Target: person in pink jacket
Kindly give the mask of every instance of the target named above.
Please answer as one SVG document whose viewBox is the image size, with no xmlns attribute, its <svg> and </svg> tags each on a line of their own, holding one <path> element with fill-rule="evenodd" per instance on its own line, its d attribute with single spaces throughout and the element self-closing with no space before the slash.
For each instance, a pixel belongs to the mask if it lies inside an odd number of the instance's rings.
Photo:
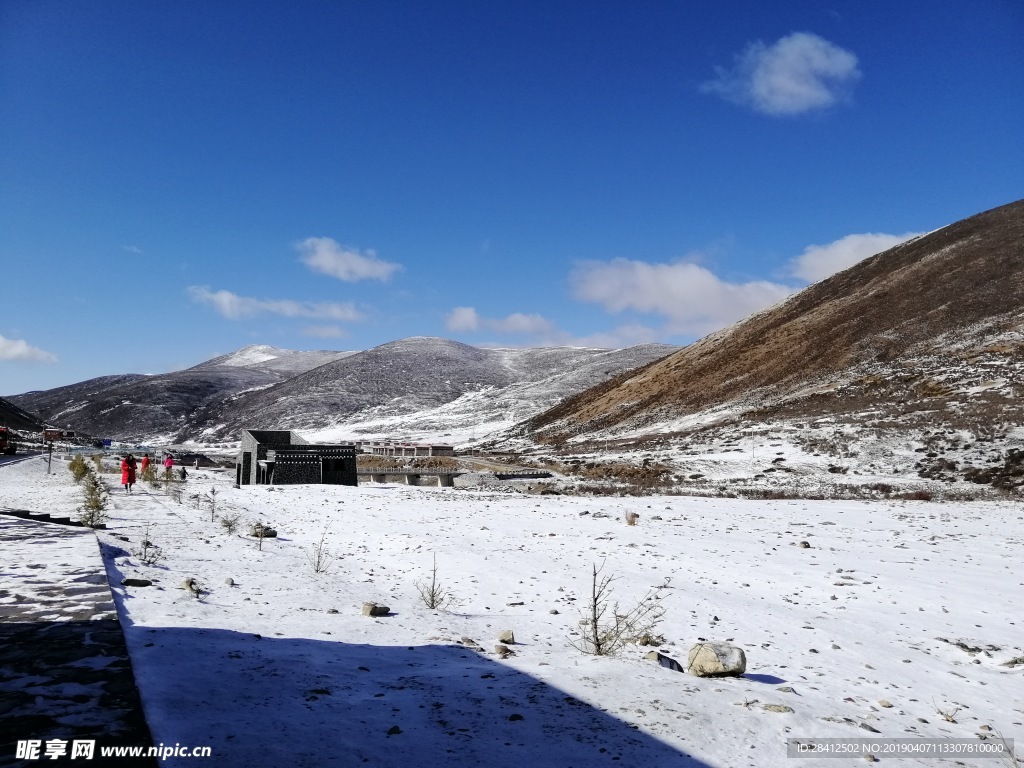
<svg viewBox="0 0 1024 768">
<path fill-rule="evenodd" d="M 165 458 L 163 462 L 165 469 L 169 469 L 174 466 L 174 460 L 171 454 L 168 453 Z"/>
</svg>

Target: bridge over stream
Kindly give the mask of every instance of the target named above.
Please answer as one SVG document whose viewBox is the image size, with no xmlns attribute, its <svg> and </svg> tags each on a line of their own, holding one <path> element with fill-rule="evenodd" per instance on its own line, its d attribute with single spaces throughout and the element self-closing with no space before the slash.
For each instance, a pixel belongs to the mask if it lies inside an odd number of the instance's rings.
<svg viewBox="0 0 1024 768">
<path fill-rule="evenodd" d="M 358 469 L 356 477 L 378 483 L 395 482 L 416 486 L 433 485 L 440 487 L 453 487 L 453 481 L 456 476 L 474 473 L 465 471 L 420 469 Z M 478 474 L 492 474 L 497 479 L 505 480 L 520 479 L 537 479 L 548 478 L 552 476 L 551 472 L 526 470 L 521 471 L 510 470 L 502 472 L 482 473 Z"/>
</svg>

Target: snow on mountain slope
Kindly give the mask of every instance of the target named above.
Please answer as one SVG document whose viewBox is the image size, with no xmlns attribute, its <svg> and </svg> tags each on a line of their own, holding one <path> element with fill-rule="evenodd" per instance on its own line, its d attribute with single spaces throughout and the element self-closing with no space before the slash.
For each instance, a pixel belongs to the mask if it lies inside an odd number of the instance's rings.
<svg viewBox="0 0 1024 768">
<path fill-rule="evenodd" d="M 415 337 L 386 344 L 351 356 L 200 414 L 193 429 L 199 442 L 231 440 L 244 428 L 293 428 L 319 435 L 415 436 L 419 439 L 451 441 L 455 431 L 484 434 L 498 427 L 503 428 L 597 382 L 670 353 L 677 348 L 664 345 L 643 345 L 619 351 L 570 347 L 535 349 L 483 349 L 440 338 Z"/>
</svg>

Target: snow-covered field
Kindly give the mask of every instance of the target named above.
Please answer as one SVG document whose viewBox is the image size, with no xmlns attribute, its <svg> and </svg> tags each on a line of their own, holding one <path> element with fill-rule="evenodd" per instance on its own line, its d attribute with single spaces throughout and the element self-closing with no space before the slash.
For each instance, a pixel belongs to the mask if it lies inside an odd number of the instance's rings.
<svg viewBox="0 0 1024 768">
<path fill-rule="evenodd" d="M 127 497 L 113 474 L 109 530 L 98 532 L 155 743 L 213 747 L 213 766 L 594 766 L 776 766 L 787 764 L 787 738 L 951 738 L 1024 740 L 1023 512 L 1013 503 L 762 501 L 681 497 L 603 498 L 519 495 L 393 485 L 232 487 L 233 472 L 192 471 L 181 503 L 142 483 Z M 629 646 L 617 657 L 586 657 L 571 646 L 588 594 L 593 563 L 615 578 L 615 597 L 627 609 L 654 587 L 663 593 L 662 652 L 685 665 L 688 648 L 703 639 L 730 641 L 747 652 L 747 674 L 739 678 L 701 679 L 643 659 L 652 648 Z M 0 468 L 0 506 L 67 512 L 77 503 L 77 491 L 63 463 L 48 477 L 40 459 Z M 448 612 L 428 610 L 415 587 L 429 578 L 435 556 L 439 581 L 459 602 Z M 217 517 L 240 517 L 240 530 L 233 535 L 188 497 L 215 493 Z M 315 574 L 308 558 L 323 534 L 332 562 L 328 573 Z M 135 554 L 147 528 L 163 559 L 146 567 Z M 259 543 L 246 534 L 256 520 L 275 527 L 280 536 Z M 514 631 L 513 655 L 502 659 L 495 651 L 502 630 Z M 364 617 L 360 608 L 368 600 L 391 607 L 387 617 Z M 855 761 L 809 758 L 798 764 L 838 767 Z M 202 585 L 199 599 L 180 587 L 189 576 Z M 153 580 L 150 587 L 120 587 L 124 577 Z M 1001 762 L 967 757 L 960 765 L 996 766 Z M 636 527 L 623 522 L 627 511 L 640 514 Z M 931 759 L 910 759 L 899 765 L 935 765 Z M 793 712 L 768 711 L 764 705 L 787 705 Z M 4 551 L 3 561 L 18 561 L 18 551 Z"/>
</svg>

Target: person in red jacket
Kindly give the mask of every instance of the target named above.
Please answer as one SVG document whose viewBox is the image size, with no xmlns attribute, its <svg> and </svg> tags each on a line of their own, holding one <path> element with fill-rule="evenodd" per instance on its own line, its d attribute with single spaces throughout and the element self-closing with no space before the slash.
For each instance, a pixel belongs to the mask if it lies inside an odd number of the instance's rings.
<svg viewBox="0 0 1024 768">
<path fill-rule="evenodd" d="M 136 461 L 133 455 L 129 453 L 122 461 L 121 466 L 122 475 L 121 480 L 124 487 L 127 493 L 131 493 L 132 487 L 136 481 Z"/>
<path fill-rule="evenodd" d="M 141 473 L 145 479 L 147 469 L 151 463 L 150 456 L 149 458 L 148 453 L 145 453 L 140 463 Z"/>
</svg>

